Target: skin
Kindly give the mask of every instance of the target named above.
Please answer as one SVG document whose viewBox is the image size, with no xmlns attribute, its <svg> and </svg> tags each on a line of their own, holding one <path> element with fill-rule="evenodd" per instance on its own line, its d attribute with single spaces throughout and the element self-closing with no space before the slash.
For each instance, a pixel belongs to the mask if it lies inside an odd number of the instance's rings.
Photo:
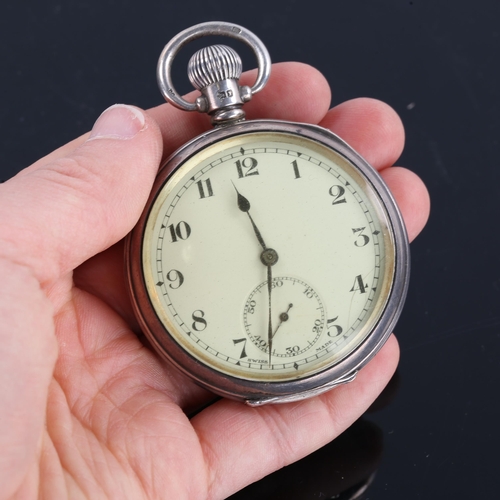
<svg viewBox="0 0 500 500">
<path fill-rule="evenodd" d="M 0 469 L 1 499 L 62 498 L 132 498 L 221 499 L 281 467 L 300 459 L 338 436 L 369 407 L 394 373 L 400 356 L 394 335 L 354 381 L 319 397 L 292 404 L 253 408 L 228 400 L 218 400 L 161 362 L 137 337 L 139 330 L 132 313 L 123 277 L 122 240 L 140 216 L 161 160 L 183 143 L 209 127 L 206 118 L 163 105 L 145 112 L 120 106 L 107 110 L 97 121 L 92 132 L 58 149 L 0 186 L 0 318 Z M 400 119 L 388 105 L 369 99 L 355 99 L 328 110 L 331 92 L 324 78 L 314 68 L 294 63 L 275 64 L 270 84 L 247 105 L 247 118 L 274 118 L 317 123 L 334 131 L 361 153 L 382 174 L 398 201 L 411 239 L 415 238 L 424 226 L 430 210 L 426 187 L 412 171 L 392 166 L 403 150 L 404 132 Z M 214 401 L 191 418 L 187 416 Z"/>
</svg>

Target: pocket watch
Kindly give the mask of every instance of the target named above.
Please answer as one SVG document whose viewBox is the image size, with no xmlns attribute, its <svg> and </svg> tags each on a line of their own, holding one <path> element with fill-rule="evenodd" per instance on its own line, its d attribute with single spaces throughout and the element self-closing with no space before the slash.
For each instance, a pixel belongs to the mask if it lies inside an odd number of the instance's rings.
<svg viewBox="0 0 500 500">
<path fill-rule="evenodd" d="M 267 49 L 255 35 L 243 27 L 222 21 L 199 24 L 178 34 L 165 46 L 158 63 L 158 86 L 168 102 L 184 110 L 209 113 L 214 128 L 181 147 L 162 165 L 142 216 L 128 238 L 126 246 L 127 276 L 134 310 L 147 339 L 159 355 L 202 386 L 215 393 L 254 405 L 290 402 L 316 395 L 351 380 L 385 343 L 400 314 L 407 291 L 409 272 L 409 245 L 402 218 L 393 197 L 376 171 L 351 147 L 330 131 L 315 125 L 274 120 L 245 120 L 243 104 L 264 87 L 269 77 L 271 65 Z M 206 35 L 220 35 L 239 40 L 252 48 L 258 63 L 258 73 L 253 87 L 241 86 L 238 81 L 242 71 L 241 59 L 231 47 L 212 45 L 195 52 L 188 64 L 188 77 L 201 96 L 189 103 L 176 92 L 171 77 L 172 62 L 180 49 L 193 40 Z"/>
</svg>

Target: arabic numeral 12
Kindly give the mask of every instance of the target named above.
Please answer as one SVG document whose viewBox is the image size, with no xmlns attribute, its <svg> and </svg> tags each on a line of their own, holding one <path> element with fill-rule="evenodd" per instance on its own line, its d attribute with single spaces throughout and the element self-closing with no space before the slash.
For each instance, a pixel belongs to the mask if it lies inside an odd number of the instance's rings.
<svg viewBox="0 0 500 500">
<path fill-rule="evenodd" d="M 251 176 L 255 175 L 259 175 L 257 168 L 258 163 L 256 159 L 251 157 L 247 157 L 242 160 L 237 160 L 235 163 L 238 175 L 238 178 L 242 178 Z"/>
</svg>

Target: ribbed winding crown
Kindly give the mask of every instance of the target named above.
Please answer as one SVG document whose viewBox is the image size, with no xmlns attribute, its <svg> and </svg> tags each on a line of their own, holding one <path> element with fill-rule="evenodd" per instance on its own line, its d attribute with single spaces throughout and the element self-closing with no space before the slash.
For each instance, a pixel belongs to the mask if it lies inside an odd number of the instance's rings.
<svg viewBox="0 0 500 500">
<path fill-rule="evenodd" d="M 242 72 L 242 63 L 238 54 L 231 48 L 224 45 L 213 45 L 204 48 L 196 52 L 191 58 L 188 64 L 188 77 L 194 87 L 199 90 L 203 89 L 210 85 L 224 80 L 231 79 L 238 80 Z"/>
</svg>

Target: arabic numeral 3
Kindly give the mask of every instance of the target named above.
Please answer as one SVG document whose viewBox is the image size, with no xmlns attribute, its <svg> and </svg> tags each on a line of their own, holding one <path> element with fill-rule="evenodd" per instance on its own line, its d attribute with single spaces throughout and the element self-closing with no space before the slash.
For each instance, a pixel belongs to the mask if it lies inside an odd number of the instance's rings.
<svg viewBox="0 0 500 500">
<path fill-rule="evenodd" d="M 364 232 L 366 230 L 366 226 L 361 228 L 352 228 L 353 235 L 357 236 L 357 238 L 353 244 L 357 247 L 363 247 L 367 245 L 369 243 L 370 239 Z"/>
</svg>

